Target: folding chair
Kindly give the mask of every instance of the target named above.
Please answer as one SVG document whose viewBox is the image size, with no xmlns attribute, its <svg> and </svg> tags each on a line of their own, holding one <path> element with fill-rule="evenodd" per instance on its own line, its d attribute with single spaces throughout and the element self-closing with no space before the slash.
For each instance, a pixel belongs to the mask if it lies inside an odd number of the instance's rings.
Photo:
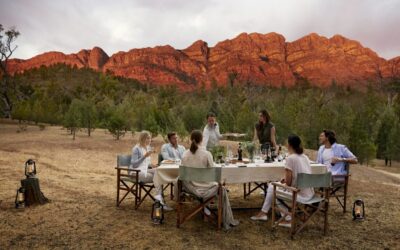
<svg viewBox="0 0 400 250">
<path fill-rule="evenodd" d="M 350 164 L 346 162 L 345 168 L 346 174 L 340 175 L 332 175 L 332 186 L 330 192 L 330 197 L 335 197 L 338 202 L 342 208 L 343 209 L 343 213 L 346 213 L 347 197 L 348 189 L 348 185 L 350 174 Z"/>
<path fill-rule="evenodd" d="M 117 171 L 117 193 L 116 206 L 118 207 L 126 197 L 130 194 L 134 195 L 135 203 L 135 210 L 138 209 L 141 204 L 145 199 L 148 195 L 154 202 L 155 198 L 151 194 L 151 192 L 154 187 L 153 183 L 144 183 L 139 180 L 139 176 L 140 170 L 134 169 L 129 169 L 128 167 L 131 162 L 131 155 L 117 155 L 117 167 L 115 168 Z M 126 191 L 124 195 L 120 199 L 120 190 Z M 142 191 L 146 194 L 142 197 Z"/>
<path fill-rule="evenodd" d="M 263 183 L 258 182 L 254 182 L 255 186 L 252 189 L 250 181 L 249 183 L 244 183 L 243 186 L 244 195 L 244 199 L 248 199 L 246 198 L 250 196 L 251 192 L 252 193 L 258 189 L 260 189 L 266 194 L 268 186 L 268 183 L 261 182 Z"/>
<path fill-rule="evenodd" d="M 207 208 L 211 210 L 208 205 L 212 202 L 214 198 L 218 198 L 218 204 L 217 213 L 213 215 L 216 216 L 217 228 L 219 230 L 221 229 L 222 221 L 222 186 L 220 182 L 221 176 L 221 168 L 195 168 L 180 166 L 179 170 L 178 187 L 178 195 L 177 218 L 177 227 L 179 228 L 181 224 L 188 220 L 198 213 L 204 211 L 204 208 Z M 189 182 L 187 181 L 204 182 L 218 182 L 218 192 L 213 196 L 209 198 L 205 199 L 199 197 L 183 189 L 183 182 Z M 188 200 L 198 201 L 200 205 L 198 205 L 185 214 L 183 214 L 183 205 L 186 203 L 192 203 Z M 213 219 L 212 217 L 207 215 L 204 212 L 203 215 Z"/>
<path fill-rule="evenodd" d="M 328 227 L 329 190 L 330 189 L 332 177 L 330 172 L 323 174 L 306 174 L 302 173 L 297 176 L 297 187 L 292 187 L 279 183 L 273 182 L 272 184 L 274 188 L 272 207 L 272 229 L 274 229 L 283 221 L 284 221 L 287 215 L 291 215 L 291 224 L 290 233 L 291 239 L 305 227 L 318 212 L 324 213 L 324 235 L 326 235 Z M 298 192 L 304 188 L 323 188 L 323 193 L 316 193 L 313 198 L 306 202 L 302 202 L 297 199 Z M 278 220 L 275 219 L 276 216 L 275 211 L 278 210 L 283 216 Z M 283 209 L 276 201 L 277 200 L 284 206 L 290 210 Z M 277 187 L 281 187 L 278 190 Z M 282 190 L 282 188 L 287 190 Z"/>
<path fill-rule="evenodd" d="M 163 191 L 167 190 L 168 187 L 170 187 L 170 199 L 172 200 L 174 199 L 173 186 L 174 186 L 173 183 L 171 183 L 167 184 L 164 188 L 163 186 Z M 159 154 L 158 155 L 158 164 L 160 167 L 162 160 L 163 162 L 163 158 L 161 153 Z"/>
</svg>

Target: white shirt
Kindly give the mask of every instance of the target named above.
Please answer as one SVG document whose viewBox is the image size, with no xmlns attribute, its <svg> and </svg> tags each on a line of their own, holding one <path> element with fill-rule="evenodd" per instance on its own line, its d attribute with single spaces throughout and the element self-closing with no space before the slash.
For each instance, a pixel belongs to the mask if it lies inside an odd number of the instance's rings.
<svg viewBox="0 0 400 250">
<path fill-rule="evenodd" d="M 219 141 L 222 137 L 219 130 L 219 126 L 216 122 L 214 127 L 210 127 L 209 124 L 206 125 L 203 131 L 203 141 L 202 146 L 205 148 L 210 149 L 215 146 L 219 145 Z"/>
<path fill-rule="evenodd" d="M 138 169 L 140 169 L 142 174 L 143 172 L 144 174 L 144 176 L 147 177 L 148 166 L 150 165 L 151 161 L 150 157 L 146 157 L 143 161 L 139 166 Z M 140 152 L 141 150 L 142 155 L 145 155 L 149 149 L 149 147 L 146 149 L 140 146 L 139 147 Z"/>
<path fill-rule="evenodd" d="M 311 174 L 311 167 L 309 158 L 306 155 L 302 154 L 301 155 L 297 154 L 290 154 L 286 159 L 286 161 L 285 168 L 291 170 L 292 172 L 292 181 L 291 186 L 296 187 L 297 185 L 297 177 L 299 173 L 302 173 Z M 300 196 L 304 199 L 311 199 L 314 195 L 314 190 L 311 188 L 302 188 L 298 194 Z"/>
<path fill-rule="evenodd" d="M 326 165 L 328 171 L 331 171 L 331 165 L 332 159 L 334 156 L 332 148 L 325 148 L 322 155 L 323 163 L 325 165 Z"/>
</svg>

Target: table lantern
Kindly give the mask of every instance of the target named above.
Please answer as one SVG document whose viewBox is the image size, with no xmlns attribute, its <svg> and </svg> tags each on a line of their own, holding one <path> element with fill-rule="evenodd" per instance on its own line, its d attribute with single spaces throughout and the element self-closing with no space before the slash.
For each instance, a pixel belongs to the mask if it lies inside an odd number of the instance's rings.
<svg viewBox="0 0 400 250">
<path fill-rule="evenodd" d="M 163 206 L 159 200 L 157 200 L 153 203 L 152 207 L 152 211 L 151 218 L 154 224 L 162 224 L 164 219 L 164 213 Z"/>
<path fill-rule="evenodd" d="M 27 178 L 32 177 L 34 177 L 36 174 L 36 168 L 35 161 L 31 159 L 30 159 L 26 161 L 25 166 L 25 174 Z"/>
<path fill-rule="evenodd" d="M 25 189 L 22 187 L 20 187 L 17 191 L 15 199 L 15 207 L 18 209 L 25 208 Z"/>
<path fill-rule="evenodd" d="M 365 216 L 365 209 L 363 200 L 359 199 L 358 199 L 354 202 L 353 207 L 353 220 L 361 221 L 364 220 Z"/>
</svg>

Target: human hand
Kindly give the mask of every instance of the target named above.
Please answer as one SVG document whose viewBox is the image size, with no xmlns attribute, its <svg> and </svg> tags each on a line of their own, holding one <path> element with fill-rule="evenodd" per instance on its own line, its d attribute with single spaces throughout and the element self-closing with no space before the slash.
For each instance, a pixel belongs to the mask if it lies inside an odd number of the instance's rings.
<svg viewBox="0 0 400 250">
<path fill-rule="evenodd" d="M 333 157 L 331 161 L 331 163 L 335 164 L 336 163 L 344 160 L 342 158 L 334 157 Z"/>
<path fill-rule="evenodd" d="M 149 157 L 153 152 L 154 151 L 147 151 L 144 155 L 145 157 Z"/>
</svg>

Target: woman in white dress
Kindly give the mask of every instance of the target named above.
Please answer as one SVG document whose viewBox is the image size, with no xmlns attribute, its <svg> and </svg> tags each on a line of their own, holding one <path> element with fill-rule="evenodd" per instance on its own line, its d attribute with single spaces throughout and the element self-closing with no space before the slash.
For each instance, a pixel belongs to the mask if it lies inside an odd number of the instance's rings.
<svg viewBox="0 0 400 250">
<path fill-rule="evenodd" d="M 150 146 L 151 140 L 151 136 L 150 132 L 146 131 L 142 131 L 139 136 L 139 143 L 134 146 L 132 150 L 131 164 L 129 168 L 134 169 L 140 170 L 139 175 L 139 180 L 145 183 L 153 183 L 154 172 L 157 165 L 151 164 L 151 154 L 155 152 L 152 151 Z M 162 186 L 155 183 L 154 182 L 156 194 L 155 199 L 160 201 L 163 204 L 164 210 L 173 210 L 165 204 L 162 193 Z"/>
<path fill-rule="evenodd" d="M 202 168 L 210 168 L 215 167 L 214 165 L 213 158 L 210 152 L 204 149 L 201 145 L 203 137 L 201 131 L 196 130 L 191 133 L 191 144 L 190 149 L 185 151 L 183 155 L 182 161 L 182 165 L 187 167 Z M 183 189 L 199 197 L 206 199 L 213 196 L 217 194 L 218 190 L 218 183 L 210 183 L 188 182 L 183 182 Z M 222 187 L 223 218 L 222 219 L 224 228 L 228 230 L 231 226 L 235 226 L 240 223 L 234 219 L 229 200 L 225 187 Z M 205 213 L 210 213 L 206 208 Z"/>
</svg>

